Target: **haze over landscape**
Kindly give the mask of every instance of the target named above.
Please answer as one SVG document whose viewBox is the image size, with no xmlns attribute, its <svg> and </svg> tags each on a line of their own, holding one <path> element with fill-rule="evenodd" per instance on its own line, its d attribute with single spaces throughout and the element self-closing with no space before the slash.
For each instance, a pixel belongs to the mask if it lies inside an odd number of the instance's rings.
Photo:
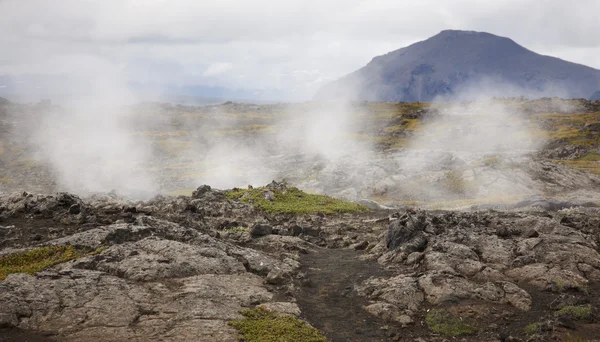
<svg viewBox="0 0 600 342">
<path fill-rule="evenodd" d="M 0 249 L 0 342 L 19 341 L 334 342 L 356 341 L 481 342 L 600 341 L 600 59 L 599 1 L 457 0 L 188 1 L 0 0 Z"/>
<path fill-rule="evenodd" d="M 160 96 L 184 100 L 194 97 L 223 100 L 244 99 L 251 102 L 264 101 L 308 100 L 324 85 L 365 65 L 373 58 L 426 39 L 448 29 L 481 31 L 512 39 L 529 50 L 599 69 L 600 40 L 596 34 L 600 25 L 594 16 L 600 9 L 596 0 L 582 0 L 575 8 L 565 1 L 496 1 L 491 5 L 472 0 L 403 2 L 391 1 L 287 1 L 281 4 L 266 0 L 239 3 L 234 1 L 217 2 L 177 1 L 171 4 L 163 1 L 134 1 L 112 2 L 63 0 L 50 7 L 43 1 L 3 0 L 0 4 L 0 41 L 4 51 L 0 65 L 0 95 L 8 98 L 18 96 L 34 101 L 44 98 L 68 99 L 70 95 L 92 94 L 110 87 L 126 87 L 149 101 Z"/>
</svg>

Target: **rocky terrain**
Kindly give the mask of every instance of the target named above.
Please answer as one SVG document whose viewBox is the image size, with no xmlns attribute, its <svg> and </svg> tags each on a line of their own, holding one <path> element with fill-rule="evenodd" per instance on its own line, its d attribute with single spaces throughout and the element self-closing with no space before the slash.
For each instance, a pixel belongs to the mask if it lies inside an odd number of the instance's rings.
<svg viewBox="0 0 600 342">
<path fill-rule="evenodd" d="M 293 208 L 328 209 L 328 205 L 304 208 L 301 196 L 287 212 L 275 213 L 257 208 L 258 204 L 203 185 L 190 197 L 157 197 L 148 201 L 133 201 L 109 195 L 84 198 L 64 193 L 55 195 L 13 194 L 0 198 L 2 246 L 0 260 L 0 321 L 2 341 L 149 341 L 236 341 L 243 338 L 230 322 L 243 320 L 242 310 L 258 307 L 304 319 L 333 341 L 442 341 L 460 336 L 460 340 L 481 341 L 590 340 L 600 337 L 598 318 L 600 267 L 600 216 L 597 207 L 542 211 L 544 202 L 532 203 L 519 210 L 455 212 L 442 211 L 338 209 L 350 212 L 335 214 L 293 212 Z M 283 184 L 272 183 L 259 191 L 273 194 L 275 204 L 290 190 Z M 48 266 L 34 269 L 47 249 L 51 249 Z M 69 258 L 55 260 L 61 253 Z"/>
<path fill-rule="evenodd" d="M 94 183 L 64 168 L 93 172 L 78 153 L 54 156 L 34 136 L 48 130 L 75 128 L 79 119 L 50 104 L 22 105 L 6 101 L 1 104 L 0 201 L 0 341 L 453 341 L 592 341 L 600 339 L 600 219 L 598 126 L 600 122 L 600 103 L 591 101 L 547 99 L 497 99 L 492 102 L 452 104 L 360 103 L 343 106 L 316 103 L 260 106 L 229 103 L 217 106 L 192 107 L 157 104 L 137 105 L 120 140 L 126 158 L 101 170 Z M 316 137 L 296 132 L 314 132 L 311 119 L 328 112 L 345 114 L 332 116 L 334 126 Z M 92 145 L 82 136 L 74 145 L 59 145 L 99 158 Z M 143 174 L 159 186 L 149 189 L 135 187 Z M 137 160 L 140 145 L 148 148 L 153 158 Z M 96 184 L 115 185 L 115 190 L 93 191 Z M 42 123 L 44 130 L 28 129 Z"/>
</svg>

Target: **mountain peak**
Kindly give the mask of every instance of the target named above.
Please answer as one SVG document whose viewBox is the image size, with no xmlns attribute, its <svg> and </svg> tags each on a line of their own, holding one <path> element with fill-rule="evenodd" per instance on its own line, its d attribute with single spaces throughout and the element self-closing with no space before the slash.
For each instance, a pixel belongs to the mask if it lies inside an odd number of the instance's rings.
<svg viewBox="0 0 600 342">
<path fill-rule="evenodd" d="M 387 101 L 430 101 L 441 98 L 446 100 L 455 99 L 464 99 L 465 94 L 476 97 L 487 96 L 520 96 L 539 97 L 550 96 L 586 98 L 600 87 L 600 71 L 589 67 L 534 53 L 510 39 L 485 32 L 456 30 L 444 30 L 425 40 L 375 58 L 364 67 L 322 88 L 316 96 L 317 99 L 345 96 L 352 100 Z"/>
</svg>

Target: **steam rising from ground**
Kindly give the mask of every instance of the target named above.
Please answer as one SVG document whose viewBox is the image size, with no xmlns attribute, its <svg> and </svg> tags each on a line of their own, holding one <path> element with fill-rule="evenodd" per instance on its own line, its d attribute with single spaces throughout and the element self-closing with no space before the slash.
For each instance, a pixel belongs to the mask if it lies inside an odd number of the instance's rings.
<svg viewBox="0 0 600 342">
<path fill-rule="evenodd" d="M 136 198 L 146 198 L 159 193 L 170 193 L 176 190 L 190 191 L 202 183 L 221 188 L 265 185 L 272 180 L 286 179 L 304 189 L 354 200 L 369 198 L 390 202 L 419 201 L 444 201 L 468 198 L 530 195 L 538 193 L 537 184 L 522 167 L 530 161 L 529 155 L 540 147 L 541 139 L 531 135 L 533 125 L 514 103 L 489 100 L 456 104 L 434 103 L 402 147 L 386 152 L 377 149 L 372 138 L 381 133 L 370 125 L 375 116 L 365 105 L 343 101 L 282 105 L 271 112 L 261 112 L 261 107 L 249 105 L 225 104 L 186 114 L 190 107 L 154 104 L 125 106 L 122 98 L 113 106 L 99 105 L 98 101 L 73 104 L 65 110 L 47 112 L 27 128 L 30 141 L 35 147 L 35 159 L 50 166 L 56 177 L 56 190 L 64 190 L 84 195 L 112 190 Z"/>
<path fill-rule="evenodd" d="M 73 89 L 62 89 L 72 94 L 63 108 L 56 110 L 44 109 L 30 126 L 20 128 L 29 138 L 34 148 L 33 158 L 39 162 L 46 164 L 56 176 L 56 189 L 82 194 L 115 190 L 137 197 L 145 198 L 156 193 L 158 189 L 157 184 L 146 169 L 152 161 L 151 149 L 131 133 L 139 128 L 133 126 L 135 115 L 126 106 L 137 101 L 122 78 L 120 69 L 112 64 L 97 58 L 77 58 L 73 61 L 78 69 L 78 80 L 70 84 L 57 84 L 56 87 L 68 87 Z"/>
<path fill-rule="evenodd" d="M 528 195 L 535 193 L 532 178 L 519 167 L 530 160 L 530 155 L 541 147 L 542 140 L 532 136 L 533 125 L 516 105 L 510 106 L 499 101 L 487 101 L 448 105 L 438 104 L 439 114 L 426 120 L 420 130 L 409 143 L 408 148 L 394 156 L 402 169 L 407 186 L 402 187 L 404 192 L 420 200 L 452 199 L 485 197 L 490 198 L 514 195 Z"/>
<path fill-rule="evenodd" d="M 81 194 L 87 194 L 93 192 L 106 192 L 113 189 L 139 197 L 146 197 L 156 192 L 157 188 L 150 175 L 145 172 L 144 167 L 151 158 L 148 146 L 136 141 L 127 126 L 127 112 L 113 108 L 97 109 L 87 108 L 75 108 L 71 111 L 48 115 L 43 118 L 38 128 L 32 136 L 38 148 L 37 159 L 49 163 L 57 177 L 61 189 Z"/>
</svg>

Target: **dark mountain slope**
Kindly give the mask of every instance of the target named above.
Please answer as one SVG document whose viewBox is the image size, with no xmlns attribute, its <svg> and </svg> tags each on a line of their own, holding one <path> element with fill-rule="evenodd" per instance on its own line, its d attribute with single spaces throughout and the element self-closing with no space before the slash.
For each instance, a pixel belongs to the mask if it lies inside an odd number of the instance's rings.
<svg viewBox="0 0 600 342">
<path fill-rule="evenodd" d="M 467 99 L 482 95 L 493 96 L 557 96 L 575 98 L 587 98 L 600 88 L 600 70 L 552 57 L 540 55 L 521 46 L 510 39 L 481 32 L 446 30 L 428 39 L 375 58 L 363 68 L 323 87 L 316 95 L 316 99 L 330 99 L 342 96 L 355 100 L 386 101 L 430 101 L 440 97 L 450 99 Z"/>
</svg>

